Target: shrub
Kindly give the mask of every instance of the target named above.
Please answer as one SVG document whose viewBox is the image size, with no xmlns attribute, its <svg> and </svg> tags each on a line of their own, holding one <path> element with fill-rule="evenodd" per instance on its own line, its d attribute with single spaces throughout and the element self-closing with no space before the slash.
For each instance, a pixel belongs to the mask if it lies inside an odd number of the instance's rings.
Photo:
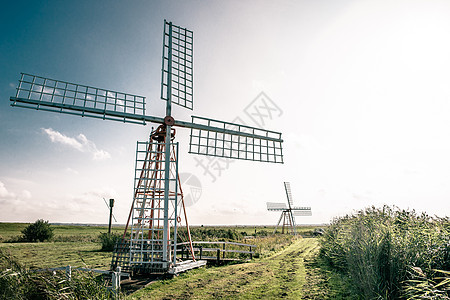
<svg viewBox="0 0 450 300">
<path fill-rule="evenodd" d="M 49 223 L 48 222 L 41 219 L 40 219 L 35 222 L 27 226 L 22 232 L 23 236 L 22 239 L 27 242 L 38 242 L 36 241 L 42 242 L 51 239 L 53 236 L 53 228 L 51 228 Z"/>
<path fill-rule="evenodd" d="M 115 234 L 101 233 L 99 236 L 102 246 L 101 251 L 113 251 L 114 249 L 115 244 L 122 238 L 122 236 L 118 234 Z"/>
<path fill-rule="evenodd" d="M 229 229 L 221 228 L 211 228 L 205 227 L 195 228 L 195 227 L 190 229 L 192 240 L 201 240 L 205 241 L 209 240 L 210 241 L 215 240 L 240 241 L 243 237 L 243 232 L 238 232 L 237 230 L 228 228 Z M 186 238 L 182 237 L 187 237 L 187 233 L 185 228 L 179 227 L 177 235 L 178 235 L 178 242 L 186 241 Z"/>
</svg>

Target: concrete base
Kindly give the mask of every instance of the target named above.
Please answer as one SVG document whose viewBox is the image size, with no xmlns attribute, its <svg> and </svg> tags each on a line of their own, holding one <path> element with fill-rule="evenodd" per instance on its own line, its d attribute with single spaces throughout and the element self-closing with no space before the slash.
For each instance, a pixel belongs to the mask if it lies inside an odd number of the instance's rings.
<svg viewBox="0 0 450 300">
<path fill-rule="evenodd" d="M 185 271 L 203 266 L 205 266 L 207 262 L 204 260 L 200 260 L 196 261 L 188 260 L 189 261 L 184 261 L 177 264 L 176 266 L 169 268 L 168 273 L 171 274 L 177 274 Z"/>
</svg>

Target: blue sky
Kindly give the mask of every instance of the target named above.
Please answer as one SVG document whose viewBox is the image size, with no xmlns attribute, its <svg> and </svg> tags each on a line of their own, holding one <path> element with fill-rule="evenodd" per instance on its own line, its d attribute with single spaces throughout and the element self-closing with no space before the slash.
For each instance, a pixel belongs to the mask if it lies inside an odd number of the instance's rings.
<svg viewBox="0 0 450 300">
<path fill-rule="evenodd" d="M 368 206 L 388 204 L 444 216 L 450 214 L 450 141 L 450 63 L 449 20 L 450 4 L 446 1 L 322 1 L 10 1 L 0 14 L 0 221 L 32 221 L 42 218 L 55 222 L 77 222 L 106 223 L 108 216 L 102 197 L 116 199 L 116 218 L 124 224 L 131 202 L 136 141 L 147 140 L 151 126 L 132 125 L 9 107 L 9 97 L 14 95 L 20 71 L 52 78 L 140 95 L 147 97 L 147 114 L 164 116 L 164 102 L 159 99 L 163 20 L 167 19 L 194 31 L 194 112 L 176 106 L 173 113 L 176 119 L 189 120 L 191 114 L 229 121 L 238 119 L 251 126 L 260 126 L 283 133 L 285 164 L 281 165 L 236 161 L 229 164 L 187 154 L 189 130 L 177 130 L 177 139 L 180 143 L 180 171 L 194 175 L 201 184 L 201 197 L 187 208 L 191 224 L 275 224 L 279 216 L 266 210 L 265 202 L 284 202 L 283 181 L 290 181 L 295 205 L 312 206 L 313 216 L 296 218 L 298 223 L 326 223 L 334 217 Z M 263 91 L 277 111 L 263 119 L 251 118 L 251 113 L 261 102 L 257 97 Z"/>
</svg>

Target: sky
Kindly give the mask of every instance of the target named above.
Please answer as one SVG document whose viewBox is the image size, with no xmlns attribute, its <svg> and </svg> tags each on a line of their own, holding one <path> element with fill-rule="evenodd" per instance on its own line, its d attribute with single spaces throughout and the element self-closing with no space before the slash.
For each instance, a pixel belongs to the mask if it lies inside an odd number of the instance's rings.
<svg viewBox="0 0 450 300">
<path fill-rule="evenodd" d="M 118 223 L 125 224 L 132 201 L 136 142 L 147 140 L 153 124 L 143 126 L 11 107 L 9 98 L 14 95 L 21 72 L 107 89 L 146 96 L 146 114 L 163 117 L 165 104 L 160 98 L 160 88 L 163 21 L 167 20 L 194 31 L 194 111 L 174 106 L 174 119 L 189 121 L 192 114 L 282 132 L 284 164 L 221 160 L 188 153 L 189 130 L 178 128 L 176 139 L 180 145 L 179 166 L 187 202 L 187 212 L 190 225 L 275 225 L 280 214 L 267 211 L 265 202 L 286 202 L 283 181 L 291 182 L 294 206 L 311 206 L 313 216 L 297 217 L 297 224 L 321 224 L 366 207 L 389 205 L 442 217 L 450 215 L 450 19 L 450 2 L 433 0 L 399 1 L 332 0 L 302 1 L 17 1 L 5 2 L 0 18 L 0 222 L 32 222 L 38 219 L 71 223 L 108 223 L 108 210 L 102 198 L 115 198 L 114 214 Z"/>
</svg>

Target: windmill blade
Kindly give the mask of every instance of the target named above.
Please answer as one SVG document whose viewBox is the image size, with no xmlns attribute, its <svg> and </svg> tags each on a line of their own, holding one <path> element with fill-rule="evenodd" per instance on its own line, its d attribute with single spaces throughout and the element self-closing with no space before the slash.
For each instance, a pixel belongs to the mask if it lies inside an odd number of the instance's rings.
<svg viewBox="0 0 450 300">
<path fill-rule="evenodd" d="M 295 207 L 297 208 L 292 208 L 292 212 L 293 216 L 312 216 L 312 212 L 310 207 Z"/>
<path fill-rule="evenodd" d="M 108 203 L 104 197 L 103 199 L 108 209 L 110 209 L 110 207 Z M 116 218 L 115 217 L 113 213 L 112 216 L 115 222 L 117 222 Z"/>
<path fill-rule="evenodd" d="M 289 206 L 290 207 L 294 206 L 293 205 L 293 202 L 291 190 L 290 183 L 288 182 L 284 182 L 285 189 L 286 193 Z"/>
<path fill-rule="evenodd" d="M 163 50 L 162 69 L 161 92 L 161 99 L 168 101 L 189 109 L 193 110 L 193 32 L 185 28 L 174 25 L 170 22 L 164 21 Z"/>
<path fill-rule="evenodd" d="M 287 209 L 287 207 L 285 203 L 279 203 L 267 202 L 267 210 L 272 211 L 282 211 Z"/>
<path fill-rule="evenodd" d="M 188 124 L 175 121 L 175 125 L 177 125 L 191 128 L 189 153 L 212 156 L 237 159 L 266 162 L 279 163 L 283 163 L 282 144 L 281 133 L 266 130 L 243 125 L 216 120 L 202 117 L 192 116 L 192 123 Z"/>
<path fill-rule="evenodd" d="M 21 73 L 21 76 L 15 97 L 10 97 L 13 106 L 76 115 L 130 123 L 135 123 L 145 125 L 146 121 L 163 123 L 163 118 L 149 117 L 145 115 L 145 97 L 92 87 L 43 77 L 24 73 Z"/>
</svg>

